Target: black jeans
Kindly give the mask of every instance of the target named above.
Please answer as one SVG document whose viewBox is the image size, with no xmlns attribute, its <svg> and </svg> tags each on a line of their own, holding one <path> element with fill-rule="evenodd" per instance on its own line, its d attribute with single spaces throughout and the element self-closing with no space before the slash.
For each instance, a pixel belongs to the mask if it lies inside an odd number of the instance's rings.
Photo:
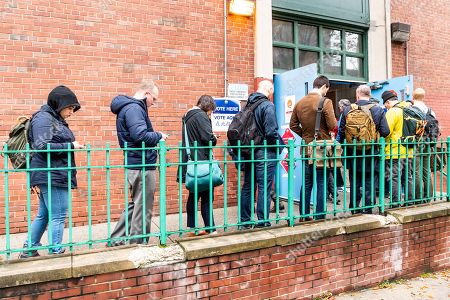
<svg viewBox="0 0 450 300">
<path fill-rule="evenodd" d="M 214 200 L 214 188 L 212 191 L 212 200 L 210 206 L 210 190 L 203 191 L 198 193 L 198 197 L 196 200 L 194 192 L 189 192 L 189 194 L 186 206 L 187 216 L 187 226 L 190 228 L 195 228 L 195 213 L 196 215 L 195 204 L 200 197 L 201 201 L 201 213 L 204 223 L 205 227 L 215 227 L 213 212 L 213 208 L 212 203 Z M 214 229 L 207 229 L 206 232 L 213 232 L 216 230 Z"/>
<path fill-rule="evenodd" d="M 350 191 L 350 199 L 349 208 L 356 210 L 351 210 L 352 214 L 359 213 L 372 213 L 372 206 L 375 204 L 376 192 L 375 186 L 377 185 L 377 176 L 372 175 L 372 173 L 368 172 L 363 173 L 363 172 L 357 170 L 349 169 Z M 363 194 L 362 192 L 363 188 L 364 183 L 364 209 L 359 209 L 360 205 Z M 372 194 L 374 195 L 374 199 L 372 201 Z M 372 180 L 375 183 L 372 186 Z"/>
</svg>

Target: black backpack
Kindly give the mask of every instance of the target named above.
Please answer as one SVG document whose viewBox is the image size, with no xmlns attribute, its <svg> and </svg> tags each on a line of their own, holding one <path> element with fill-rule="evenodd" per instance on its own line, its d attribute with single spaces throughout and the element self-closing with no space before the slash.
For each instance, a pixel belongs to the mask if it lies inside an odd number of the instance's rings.
<svg viewBox="0 0 450 300">
<path fill-rule="evenodd" d="M 18 169 L 22 169 L 26 167 L 26 157 L 27 155 L 24 151 L 28 142 L 28 134 L 30 127 L 31 122 L 31 118 L 25 116 L 21 116 L 17 119 L 18 123 L 10 130 L 9 134 L 9 138 L 5 143 L 8 147 L 8 151 L 19 151 L 21 152 L 9 153 L 8 156 L 12 164 L 13 168 Z M 31 152 L 30 157 L 31 159 Z"/>
<path fill-rule="evenodd" d="M 418 107 L 412 106 L 405 107 L 400 107 L 403 111 L 403 122 L 402 135 L 401 140 L 410 142 L 417 141 L 421 140 L 425 130 L 426 118 L 422 111 Z"/>
<path fill-rule="evenodd" d="M 428 140 L 429 141 L 436 141 L 439 137 L 441 134 L 438 120 L 431 114 L 431 110 L 429 107 L 428 110 L 425 117 L 426 117 L 426 124 L 424 134 L 424 138 Z"/>
<path fill-rule="evenodd" d="M 241 146 L 250 146 L 253 139 L 255 145 L 261 145 L 264 139 L 263 135 L 258 127 L 257 123 L 255 118 L 254 111 L 259 104 L 267 99 L 260 99 L 254 103 L 245 105 L 245 108 L 234 116 L 230 124 L 227 132 L 227 136 L 230 146 L 237 146 L 239 141 L 241 142 Z M 244 147 L 240 149 L 241 155 L 245 157 L 249 157 L 252 151 L 251 147 Z M 239 152 L 239 148 L 235 148 L 231 147 L 232 151 L 235 152 L 236 157 Z"/>
</svg>

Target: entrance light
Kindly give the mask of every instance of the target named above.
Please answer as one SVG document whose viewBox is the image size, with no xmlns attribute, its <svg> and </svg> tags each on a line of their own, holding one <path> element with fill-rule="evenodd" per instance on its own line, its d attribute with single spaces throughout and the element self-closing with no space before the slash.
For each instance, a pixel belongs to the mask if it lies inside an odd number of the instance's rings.
<svg viewBox="0 0 450 300">
<path fill-rule="evenodd" d="M 229 8 L 229 13 L 231 14 L 243 16 L 248 16 L 248 17 L 253 15 L 255 5 L 254 1 L 248 0 L 231 0 Z"/>
</svg>

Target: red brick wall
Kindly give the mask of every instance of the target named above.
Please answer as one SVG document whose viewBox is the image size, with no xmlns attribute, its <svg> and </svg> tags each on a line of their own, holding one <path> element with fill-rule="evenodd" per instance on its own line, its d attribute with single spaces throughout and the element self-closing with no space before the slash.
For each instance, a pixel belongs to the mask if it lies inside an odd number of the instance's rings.
<svg viewBox="0 0 450 300">
<path fill-rule="evenodd" d="M 149 111 L 155 130 L 171 134 L 168 145 L 175 146 L 180 139 L 181 115 L 195 103 L 199 96 L 206 93 L 215 96 L 224 96 L 224 9 L 222 0 L 196 1 L 189 0 L 175 1 L 110 1 L 106 0 L 92 1 L 67 0 L 44 1 L 40 0 L 29 2 L 6 0 L 0 9 L 0 141 L 4 141 L 17 116 L 34 112 L 46 101 L 49 91 L 58 84 L 65 84 L 75 91 L 82 105 L 82 109 L 68 121 L 78 140 L 98 148 L 110 143 L 112 147 L 118 147 L 115 129 L 115 118 L 109 109 L 110 100 L 119 93 L 131 94 L 142 77 L 153 78 L 160 87 L 160 99 Z M 253 88 L 253 18 L 229 16 L 227 24 L 228 42 L 228 82 L 248 83 Z M 12 232 L 26 231 L 25 174 L 15 174 L 9 178 L 10 219 Z M 106 222 L 106 171 L 92 171 L 92 200 L 94 221 Z M 87 223 L 87 171 L 81 171 L 79 176 L 80 188 L 74 192 L 73 205 L 75 225 Z M 122 172 L 113 170 L 111 186 L 112 218 L 116 218 L 123 208 L 124 177 Z M 178 211 L 178 189 L 175 185 L 175 166 L 169 171 L 167 187 L 169 212 Z M 0 191 L 0 234 L 5 231 L 4 193 Z M 105 165 L 105 153 L 97 152 L 92 155 L 92 164 Z M 119 165 L 122 161 L 122 154 L 118 152 L 112 155 L 112 162 Z M 77 155 L 78 165 L 86 165 L 85 155 Z M 178 158 L 173 150 L 169 155 L 170 162 Z M 32 200 L 33 216 L 37 202 Z M 221 197 L 217 197 L 217 205 L 221 204 Z M 232 194 L 228 200 L 233 203 Z M 154 211 L 160 211 L 157 204 Z M 0 181 L 5 181 L 0 173 Z"/>
<path fill-rule="evenodd" d="M 450 66 L 449 62 L 450 58 L 450 33 L 448 29 L 450 25 L 449 17 L 450 13 L 450 6 L 448 0 L 412 1 L 404 0 L 391 0 L 391 22 L 399 22 L 406 23 L 411 25 L 411 37 L 408 43 L 409 53 L 409 74 L 414 75 L 414 87 L 423 87 L 426 91 L 426 101 L 433 109 L 437 114 L 439 120 L 443 130 L 443 137 L 450 135 L 450 119 L 447 117 L 450 110 Z M 393 77 L 405 75 L 405 52 L 404 45 L 400 43 L 392 43 L 392 63 Z"/>
<path fill-rule="evenodd" d="M 76 279 L 16 287 L 0 290 L 0 297 L 11 299 L 54 299 L 83 296 L 83 299 L 110 299 L 114 298 L 133 299 L 199 299 L 204 298 L 217 299 L 313 299 L 325 292 L 335 293 L 375 285 L 379 282 L 401 276 L 405 277 L 416 276 L 421 273 L 450 267 L 450 217 L 442 217 L 433 219 L 352 234 L 322 239 L 313 235 L 302 243 L 291 246 L 270 248 L 237 254 L 221 256 L 158 267 L 99 275 Z"/>
</svg>

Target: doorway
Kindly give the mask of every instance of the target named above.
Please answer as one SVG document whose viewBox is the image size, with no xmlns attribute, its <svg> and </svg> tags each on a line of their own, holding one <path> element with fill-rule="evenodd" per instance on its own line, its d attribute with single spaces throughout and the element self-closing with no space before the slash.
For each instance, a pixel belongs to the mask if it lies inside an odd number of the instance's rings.
<svg viewBox="0 0 450 300">
<path fill-rule="evenodd" d="M 332 100 L 336 118 L 338 118 L 340 113 L 338 106 L 339 100 L 344 99 L 348 99 L 352 103 L 356 103 L 356 90 L 359 85 L 364 84 L 363 82 L 356 82 L 338 81 L 330 80 L 330 87 L 326 96 L 328 98 Z"/>
</svg>

